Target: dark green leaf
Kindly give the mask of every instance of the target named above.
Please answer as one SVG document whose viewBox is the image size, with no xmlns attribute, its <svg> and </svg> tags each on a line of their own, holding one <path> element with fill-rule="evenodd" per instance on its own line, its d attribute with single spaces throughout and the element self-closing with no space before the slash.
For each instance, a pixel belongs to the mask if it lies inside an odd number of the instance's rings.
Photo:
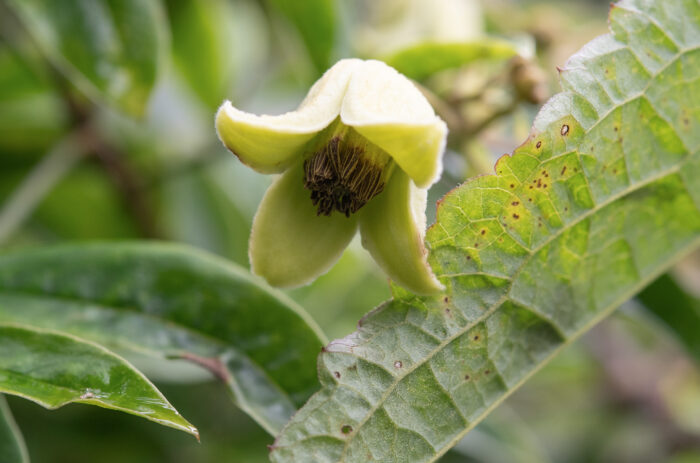
<svg viewBox="0 0 700 463">
<path fill-rule="evenodd" d="M 4 463 L 29 463 L 29 459 L 24 441 L 20 431 L 16 424 L 4 397 L 0 394 L 0 461 Z"/>
<path fill-rule="evenodd" d="M 418 297 L 396 287 L 391 300 L 361 320 L 358 331 L 331 343 L 320 357 L 319 374 L 323 386 L 292 419 L 275 442 L 272 458 L 274 462 L 303 461 L 435 461 L 552 357 L 700 243 L 700 7 L 696 0 L 628 0 L 613 8 L 610 22 L 613 33 L 597 38 L 570 59 L 561 74 L 564 91 L 548 102 L 536 119 L 531 137 L 510 156 L 503 156 L 495 166 L 496 175 L 477 177 L 445 196 L 439 206 L 436 224 L 426 234 L 433 268 L 447 288 L 443 296 Z"/>
<path fill-rule="evenodd" d="M 16 395 L 33 401 L 49 409 L 54 409 L 73 402 L 91 404 L 136 415 L 167 426 L 198 436 L 197 430 L 183 418 L 148 380 L 123 359 L 97 345 L 67 335 L 16 325 L 0 324 L 0 386 L 0 392 Z"/>
<path fill-rule="evenodd" d="M 518 52 L 513 44 L 504 40 L 488 39 L 474 42 L 456 43 L 426 42 L 415 45 L 399 51 L 385 59 L 386 63 L 405 75 L 416 80 L 422 80 L 436 73 L 447 69 L 465 66 L 479 59 L 503 60 L 511 58 Z"/>
<path fill-rule="evenodd" d="M 269 0 L 271 4 L 279 10 L 294 26 L 299 33 L 309 53 L 312 62 L 319 73 L 323 72 L 330 66 L 331 56 L 335 43 L 338 18 L 336 5 L 334 0 L 308 0 L 304 1 L 292 0 Z"/>
<path fill-rule="evenodd" d="M 671 329 L 696 361 L 700 362 L 700 300 L 683 290 L 669 273 L 660 277 L 639 293 L 638 298 L 647 309 L 655 315 Z"/>
<path fill-rule="evenodd" d="M 315 360 L 322 344 L 321 335 L 300 308 L 284 295 L 268 288 L 239 267 L 203 253 L 179 246 L 160 244 L 95 244 L 58 247 L 0 256 L 0 321 L 9 321 L 64 331 L 118 349 L 130 350 L 160 358 L 171 357 L 191 360 L 207 368 L 226 382 L 239 406 L 272 433 L 277 432 L 296 409 L 318 388 Z"/>
<path fill-rule="evenodd" d="M 131 114 L 140 115 L 144 110 L 150 92 L 156 80 L 158 64 L 165 40 L 163 13 L 159 0 L 94 0 L 90 1 L 70 0 L 10 0 L 9 5 L 13 8 L 48 58 L 67 76 L 69 80 L 88 96 L 97 99 L 106 98 Z"/>
</svg>

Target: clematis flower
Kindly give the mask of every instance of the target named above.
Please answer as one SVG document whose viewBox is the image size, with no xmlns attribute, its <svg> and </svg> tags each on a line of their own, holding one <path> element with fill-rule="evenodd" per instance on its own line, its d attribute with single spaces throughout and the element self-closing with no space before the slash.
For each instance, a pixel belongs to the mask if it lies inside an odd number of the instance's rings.
<svg viewBox="0 0 700 463">
<path fill-rule="evenodd" d="M 432 293 L 443 289 L 428 265 L 424 241 L 427 188 L 439 178 L 447 128 L 420 92 L 408 79 L 382 62 L 372 60 L 346 59 L 338 62 L 315 83 L 297 110 L 276 116 L 250 114 L 237 109 L 227 100 L 220 108 L 215 119 L 219 139 L 244 163 L 260 173 L 281 173 L 266 192 L 255 216 L 249 246 L 249 256 L 253 272 L 263 277 L 273 286 L 290 287 L 305 284 L 324 273 L 336 262 L 359 228 L 363 244 L 383 270 L 398 284 L 417 293 Z"/>
</svg>

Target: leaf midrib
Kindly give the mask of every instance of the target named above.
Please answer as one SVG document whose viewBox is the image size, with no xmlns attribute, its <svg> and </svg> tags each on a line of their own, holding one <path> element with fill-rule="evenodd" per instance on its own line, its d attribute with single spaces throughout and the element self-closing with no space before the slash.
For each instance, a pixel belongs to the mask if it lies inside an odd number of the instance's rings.
<svg viewBox="0 0 700 463">
<path fill-rule="evenodd" d="M 698 237 L 661 264 L 658 269 L 644 278 L 640 278 L 639 282 L 603 309 L 580 328 L 572 333 L 569 337 L 564 338 L 563 342 L 533 368 L 529 371 L 516 383 L 488 407 L 478 416 L 485 416 L 492 411 L 551 360 L 574 341 L 603 319 L 608 316 L 611 311 L 629 299 L 651 282 L 666 271 L 668 267 L 694 249 L 700 246 L 700 237 Z M 459 433 L 434 456 L 429 462 L 434 462 L 448 451 L 472 429 L 479 424 L 481 420 L 475 420 Z"/>
<path fill-rule="evenodd" d="M 510 280 L 508 291 L 486 311 L 473 321 L 447 338 L 431 350 L 430 354 L 419 360 L 406 369 L 404 374 L 391 384 L 377 402 L 368 412 L 361 422 L 354 427 L 351 435 L 345 441 L 341 455 L 342 462 L 351 443 L 359 431 L 364 425 L 385 402 L 398 385 L 415 370 L 430 360 L 450 343 L 483 321 L 496 311 L 503 303 L 510 299 L 510 294 L 513 284 L 523 269 L 534 255 L 575 225 L 598 212 L 606 206 L 646 186 L 672 174 L 679 172 L 681 167 L 696 153 L 688 153 L 678 164 L 632 185 L 608 198 L 582 214 L 565 226 L 556 231 L 540 244 L 530 250 L 521 244 L 520 246 L 527 250 L 529 254 L 511 277 L 503 277 Z M 564 336 L 562 346 L 566 346 L 570 340 L 575 338 L 578 332 L 570 337 Z M 559 328 L 536 312 L 532 312 L 552 326 L 559 332 Z M 622 106 L 628 102 L 627 100 L 614 107 Z M 514 387 L 509 389 L 505 396 L 511 391 L 518 388 Z M 533 371 L 547 362 L 543 361 Z M 623 303 L 629 296 L 628 296 L 619 303 Z M 592 128 L 600 121 L 596 121 Z M 464 275 L 471 275 L 471 273 L 464 273 Z M 607 314 L 607 309 L 602 313 Z"/>
<path fill-rule="evenodd" d="M 236 347 L 210 335 L 201 333 L 193 329 L 170 320 L 161 318 L 134 308 L 116 305 L 108 306 L 98 302 L 65 295 L 48 295 L 27 290 L 21 290 L 0 288 L 0 294 L 22 297 L 24 296 L 37 299 L 58 300 L 81 305 L 91 305 L 96 307 L 100 310 L 134 314 L 180 329 L 215 345 L 222 350 L 214 358 L 221 360 L 228 351 L 233 351 L 245 358 L 256 368 L 257 372 L 267 380 L 271 386 L 275 389 L 292 404 L 294 403 L 288 393 L 273 379 L 269 375 L 266 370 L 248 355 Z M 173 358 L 182 359 L 192 362 L 180 354 L 170 354 L 141 346 L 120 338 L 118 342 L 111 344 L 116 347 L 162 359 Z M 272 435 L 280 431 L 250 406 L 247 400 L 236 400 L 236 405 L 252 417 Z M 226 370 L 230 373 L 228 380 L 224 384 L 228 387 L 234 389 L 238 392 L 237 397 L 246 398 L 241 392 L 236 378 L 226 365 Z M 182 352 L 196 354 L 183 348 Z M 0 325 L 4 324 L 0 320 Z"/>
</svg>

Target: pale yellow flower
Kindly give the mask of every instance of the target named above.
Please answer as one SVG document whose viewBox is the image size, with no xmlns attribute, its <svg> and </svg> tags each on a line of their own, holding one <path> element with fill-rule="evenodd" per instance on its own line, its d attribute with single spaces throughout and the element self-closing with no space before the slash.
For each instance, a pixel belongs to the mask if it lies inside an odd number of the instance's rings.
<svg viewBox="0 0 700 463">
<path fill-rule="evenodd" d="M 249 248 L 252 270 L 274 286 L 289 287 L 307 283 L 328 270 L 338 259 L 359 228 L 363 245 L 388 275 L 397 283 L 417 293 L 432 293 L 443 288 L 429 267 L 424 242 L 427 188 L 439 178 L 447 129 L 423 96 L 409 80 L 382 62 L 347 59 L 337 63 L 316 82 L 297 110 L 278 116 L 258 116 L 238 110 L 227 100 L 216 115 L 216 126 L 220 139 L 244 163 L 261 173 L 281 173 L 266 193 L 254 219 Z"/>
</svg>

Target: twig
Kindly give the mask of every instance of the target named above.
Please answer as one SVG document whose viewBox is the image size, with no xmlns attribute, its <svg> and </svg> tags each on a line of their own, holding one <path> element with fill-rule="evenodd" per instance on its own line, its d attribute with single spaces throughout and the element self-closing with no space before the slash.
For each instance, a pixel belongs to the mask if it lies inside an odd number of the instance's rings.
<svg viewBox="0 0 700 463">
<path fill-rule="evenodd" d="M 15 189 L 5 202 L 0 211 L 0 244 L 8 239 L 30 215 L 43 198 L 85 155 L 88 151 L 87 146 L 84 142 L 86 131 L 85 127 L 81 127 L 70 134 L 56 144 L 33 169 L 24 180 L 19 187 Z"/>
<path fill-rule="evenodd" d="M 416 81 L 412 83 L 418 88 L 438 114 L 446 123 L 450 132 L 458 134 L 464 130 L 465 123 L 460 113 L 434 92 Z"/>
<path fill-rule="evenodd" d="M 161 237 L 156 220 L 156 216 L 146 195 L 146 188 L 142 179 L 124 159 L 124 154 L 102 139 L 97 130 L 93 130 L 89 133 L 90 138 L 89 143 L 97 160 L 108 175 L 121 194 L 125 207 L 133 218 L 144 238 L 157 238 Z"/>
</svg>

